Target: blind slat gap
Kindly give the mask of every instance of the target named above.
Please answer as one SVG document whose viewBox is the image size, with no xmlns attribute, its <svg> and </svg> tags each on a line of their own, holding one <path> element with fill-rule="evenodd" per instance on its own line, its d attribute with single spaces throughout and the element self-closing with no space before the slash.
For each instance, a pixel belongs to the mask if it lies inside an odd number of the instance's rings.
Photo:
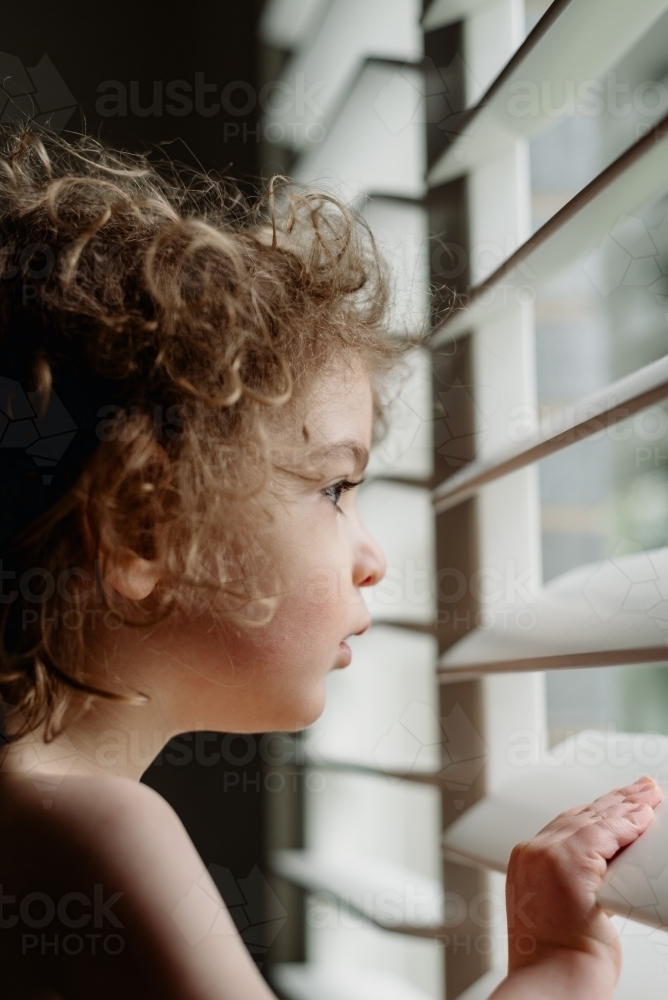
<svg viewBox="0 0 668 1000">
<path fill-rule="evenodd" d="M 485 485 L 611 427 L 644 409 L 668 398 L 668 356 L 646 366 L 590 396 L 573 406 L 561 410 L 542 421 L 538 432 L 524 443 L 484 460 L 475 460 L 450 477 L 433 491 L 433 501 L 436 512 L 440 513 L 466 500 Z"/>
<path fill-rule="evenodd" d="M 441 770 L 425 770 L 391 767 L 375 766 L 332 758 L 318 759 L 307 757 L 303 762 L 296 759 L 289 762 L 297 766 L 302 765 L 316 771 L 331 771 L 352 774 L 356 774 L 376 778 L 386 778 L 396 782 L 406 782 L 431 785 L 441 788 L 449 783 L 456 786 L 468 783 L 470 779 L 467 773 L 464 778 L 455 774 L 456 765 L 449 764 Z M 464 763 L 470 771 L 471 760 L 467 759 Z M 450 769 L 450 773 L 445 773 L 446 767 Z"/>
<path fill-rule="evenodd" d="M 559 94 L 567 82 L 598 80 L 645 34 L 666 8 L 665 0 L 638 0 L 632 5 L 625 0 L 556 0 L 494 80 L 477 104 L 448 121 L 448 131 L 456 137 L 428 174 L 428 185 L 434 186 L 468 172 L 518 138 L 532 136 L 555 122 L 548 109 L 541 108 L 537 114 L 519 116 L 511 111 L 515 85 L 533 83 L 539 87 L 548 81 Z M 607 30 L 600 30 L 603 22 Z"/>
<path fill-rule="evenodd" d="M 441 882 L 406 867 L 369 857 L 329 856 L 312 851 L 281 850 L 274 852 L 271 859 L 272 869 L 276 874 L 303 887 L 308 891 L 331 893 L 341 905 L 384 930 L 411 936 L 434 938 L 444 935 L 444 894 Z M 388 890 L 393 893 L 393 906 L 390 911 L 386 904 Z M 423 905 L 415 906 L 415 898 L 421 899 Z"/>
<path fill-rule="evenodd" d="M 663 583 L 668 577 L 668 547 L 612 557 L 602 562 L 580 566 L 552 580 L 537 594 L 504 602 L 490 603 L 479 613 L 475 628 L 442 655 L 439 666 L 439 679 L 450 681 L 483 674 L 629 665 L 647 663 L 668 663 L 668 602 L 663 595 Z"/>
<path fill-rule="evenodd" d="M 477 678 L 490 674 L 519 673 L 565 669 L 577 669 L 622 666 L 632 666 L 640 664 L 668 664 L 668 649 L 665 645 L 656 647 L 646 647 L 628 650 L 607 649 L 591 652 L 577 652 L 561 655 L 538 655 L 521 659 L 482 661 L 462 667 L 439 666 L 438 671 L 439 680 L 444 683 L 450 683 Z"/>
<path fill-rule="evenodd" d="M 668 114 L 659 123 L 604 170 L 557 212 L 483 282 L 472 288 L 467 296 L 459 296 L 459 303 L 432 337 L 431 344 L 434 348 L 490 320 L 513 299 L 512 292 L 534 290 L 578 258 L 597 248 L 618 220 L 648 202 L 667 187 L 668 174 Z M 502 279 L 513 279 L 508 281 L 501 287 Z"/>
</svg>

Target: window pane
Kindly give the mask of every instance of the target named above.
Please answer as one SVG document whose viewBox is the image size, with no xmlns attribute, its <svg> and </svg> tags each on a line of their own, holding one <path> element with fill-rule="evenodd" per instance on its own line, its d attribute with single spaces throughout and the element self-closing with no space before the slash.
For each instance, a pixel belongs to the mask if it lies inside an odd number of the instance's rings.
<svg viewBox="0 0 668 1000">
<path fill-rule="evenodd" d="M 536 354 L 538 399 L 542 417 L 668 354 L 668 195 L 664 192 L 631 216 L 621 216 L 597 249 L 542 286 L 536 299 Z M 582 563 L 611 559 L 623 553 L 668 545 L 668 404 L 657 405 L 611 430 L 558 453 L 540 464 L 543 570 L 544 582 Z M 668 730 L 668 674 L 664 668 L 619 668 L 560 672 L 547 677 L 548 717 L 553 741 L 584 727 Z M 624 140 L 635 141 L 629 121 L 606 114 L 596 119 L 570 118 L 531 142 L 532 194 L 532 223 L 534 231 L 599 171 Z"/>
<path fill-rule="evenodd" d="M 532 201 L 532 221 L 534 231 L 646 132 L 668 112 L 668 10 L 633 49 L 599 81 L 569 81 L 558 87 L 547 80 L 537 98 L 543 112 L 553 119 L 554 125 L 531 139 Z"/>
</svg>

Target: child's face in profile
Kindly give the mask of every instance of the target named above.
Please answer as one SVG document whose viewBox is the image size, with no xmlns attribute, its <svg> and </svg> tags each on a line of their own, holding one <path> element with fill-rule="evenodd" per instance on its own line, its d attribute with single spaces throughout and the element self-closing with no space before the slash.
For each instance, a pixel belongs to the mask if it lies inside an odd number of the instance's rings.
<svg viewBox="0 0 668 1000">
<path fill-rule="evenodd" d="M 192 622 L 167 619 L 142 645 L 152 647 L 155 667 L 151 697 L 170 704 L 164 706 L 179 719 L 179 728 L 250 732 L 300 729 L 317 719 L 324 706 L 326 676 L 334 668 L 347 666 L 352 656 L 345 639 L 366 629 L 371 621 L 360 588 L 377 583 L 386 572 L 383 555 L 362 524 L 355 509 L 355 491 L 351 486 L 362 478 L 372 436 L 372 394 L 369 378 L 361 367 L 342 368 L 319 376 L 304 402 L 299 420 L 272 430 L 272 447 L 290 454 L 303 435 L 302 424 L 308 430 L 309 477 L 278 473 L 266 489 L 273 523 L 261 541 L 280 580 L 280 600 L 270 624 L 248 629 L 210 627 L 204 616 Z"/>
</svg>

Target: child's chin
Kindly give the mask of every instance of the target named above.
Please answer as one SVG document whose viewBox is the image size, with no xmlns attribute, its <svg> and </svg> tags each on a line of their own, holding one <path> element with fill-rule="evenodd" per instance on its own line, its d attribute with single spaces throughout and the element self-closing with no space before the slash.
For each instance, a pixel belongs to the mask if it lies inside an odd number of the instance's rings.
<svg viewBox="0 0 668 1000">
<path fill-rule="evenodd" d="M 296 732 L 307 728 L 319 719 L 323 712 L 325 707 L 325 694 L 323 689 L 319 696 L 298 706 L 290 706 L 286 713 L 282 724 L 276 726 L 277 731 L 290 732 Z"/>
</svg>

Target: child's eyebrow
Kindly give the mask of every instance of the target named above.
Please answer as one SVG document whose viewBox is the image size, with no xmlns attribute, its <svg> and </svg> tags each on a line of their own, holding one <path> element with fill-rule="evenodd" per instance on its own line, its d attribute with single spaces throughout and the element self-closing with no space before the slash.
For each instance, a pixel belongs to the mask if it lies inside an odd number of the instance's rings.
<svg viewBox="0 0 668 1000">
<path fill-rule="evenodd" d="M 354 439 L 347 439 L 325 447 L 320 451 L 320 455 L 324 458 L 330 458 L 335 457 L 341 454 L 346 454 L 352 456 L 354 463 L 354 474 L 360 474 L 364 472 L 369 460 L 369 450 L 360 442 Z"/>
</svg>

